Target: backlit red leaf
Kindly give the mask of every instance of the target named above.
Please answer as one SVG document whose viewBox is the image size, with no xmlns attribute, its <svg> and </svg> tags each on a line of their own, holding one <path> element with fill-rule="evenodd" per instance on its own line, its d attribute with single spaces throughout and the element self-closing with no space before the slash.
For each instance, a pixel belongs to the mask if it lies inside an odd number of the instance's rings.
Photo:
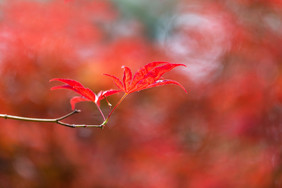
<svg viewBox="0 0 282 188">
<path fill-rule="evenodd" d="M 114 94 L 121 91 L 122 90 L 114 90 L 100 91 L 96 97 L 96 95 L 91 89 L 87 88 L 86 88 L 80 83 L 74 80 L 66 79 L 56 78 L 49 81 L 60 81 L 65 83 L 68 85 L 56 86 L 52 87 L 51 90 L 60 89 L 68 89 L 74 91 L 82 96 L 73 97 L 70 102 L 73 110 L 75 108 L 75 104 L 82 101 L 91 101 L 98 105 L 99 107 L 100 103 L 100 100 L 104 99 L 106 97 Z"/>
<path fill-rule="evenodd" d="M 68 89 L 72 90 L 94 102 L 96 97 L 93 91 L 87 88 L 86 88 L 80 83 L 74 80 L 69 79 L 55 78 L 50 80 L 51 81 L 60 81 L 67 84 L 68 85 L 56 86 L 52 87 L 51 90 L 60 89 Z"/>
<path fill-rule="evenodd" d="M 159 86 L 170 84 L 174 84 L 179 86 L 187 93 L 186 89 L 178 82 L 173 80 L 159 80 L 155 83 L 150 85 L 145 89 Z"/>
<path fill-rule="evenodd" d="M 132 80 L 132 75 L 131 70 L 127 67 L 121 67 L 124 68 L 123 85 L 122 82 L 118 78 L 112 75 L 104 74 L 111 77 L 114 81 L 117 86 L 126 93 L 130 93 L 157 86 L 169 84 L 175 84 L 180 86 L 186 92 L 185 88 L 177 82 L 176 81 L 168 80 L 163 80 L 159 81 L 159 80 L 164 73 L 168 72 L 174 68 L 180 66 L 186 66 L 183 64 L 173 64 L 166 62 L 153 62 L 146 65 L 135 73 L 133 78 Z"/>
<path fill-rule="evenodd" d="M 143 67 L 147 70 L 147 72 L 158 66 L 162 64 L 170 64 L 167 62 L 152 62 L 147 64 Z"/>
<path fill-rule="evenodd" d="M 122 68 L 124 68 L 124 72 L 123 81 L 124 89 L 127 93 L 128 92 L 131 82 L 132 78 L 132 74 L 131 70 L 127 67 L 123 66 Z"/>
<path fill-rule="evenodd" d="M 157 80 L 165 73 L 168 72 L 174 68 L 178 66 L 185 66 L 186 68 L 186 65 L 182 64 L 172 64 L 168 63 L 170 64 L 166 64 L 159 67 L 157 67 L 148 72 L 149 73 L 145 76 L 153 77 L 156 81 Z"/>
<path fill-rule="evenodd" d="M 152 77 L 147 77 L 143 79 L 138 82 L 135 86 L 130 92 L 132 93 L 133 92 L 142 90 L 147 88 L 147 87 L 155 82 L 155 79 Z"/>
<path fill-rule="evenodd" d="M 61 86 L 55 86 L 50 89 L 50 90 L 63 89 L 68 89 L 72 90 L 76 92 L 76 91 L 72 86 L 68 85 L 63 85 Z"/>
<path fill-rule="evenodd" d="M 70 101 L 72 109 L 73 111 L 75 108 L 75 104 L 79 102 L 86 101 L 90 101 L 90 100 L 84 97 L 80 96 L 75 96 L 77 97 L 73 97 Z"/>
<path fill-rule="evenodd" d="M 82 87 L 84 86 L 80 83 L 74 80 L 69 79 L 55 78 L 53 79 L 51 79 L 50 82 L 53 81 L 60 81 L 65 83 L 73 87 Z"/>
<path fill-rule="evenodd" d="M 157 66 L 161 65 L 162 64 L 169 64 L 166 62 L 152 62 L 148 64 L 143 67 L 136 72 L 133 78 L 132 83 L 132 88 L 131 88 L 132 90 L 134 86 L 135 88 L 135 84 L 145 77 L 148 73 L 148 72 Z"/>
<path fill-rule="evenodd" d="M 81 95 L 94 102 L 95 102 L 96 98 L 96 96 L 94 92 L 88 88 L 80 87 L 74 87 L 74 89 L 78 91 Z"/>
</svg>

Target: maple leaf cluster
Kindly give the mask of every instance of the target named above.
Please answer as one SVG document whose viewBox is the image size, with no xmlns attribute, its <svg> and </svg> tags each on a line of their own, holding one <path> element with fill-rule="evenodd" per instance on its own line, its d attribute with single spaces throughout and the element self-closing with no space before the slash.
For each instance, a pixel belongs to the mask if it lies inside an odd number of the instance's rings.
<svg viewBox="0 0 282 188">
<path fill-rule="evenodd" d="M 74 111 L 75 107 L 75 104 L 79 102 L 86 101 L 91 101 L 95 103 L 96 105 L 100 106 L 100 101 L 104 98 L 108 96 L 112 95 L 118 92 L 120 92 L 120 90 L 116 90 L 112 89 L 104 91 L 100 91 L 97 95 L 90 89 L 89 88 L 85 88 L 82 84 L 74 80 L 69 79 L 55 78 L 50 80 L 51 81 L 60 81 L 66 84 L 66 85 L 59 86 L 55 86 L 51 88 L 51 90 L 60 89 L 69 89 L 74 91 L 79 94 L 80 94 L 80 96 L 76 96 L 74 97 L 70 100 L 71 106 Z"/>
<path fill-rule="evenodd" d="M 125 66 L 121 67 L 124 68 L 124 72 L 123 81 L 122 81 L 118 78 L 112 75 L 106 74 L 104 75 L 111 77 L 118 88 L 128 94 L 131 93 L 145 89 L 146 89 L 158 86 L 170 84 L 175 84 L 179 86 L 187 93 L 187 92 L 183 86 L 179 83 L 177 81 L 165 79 L 161 79 L 161 76 L 165 73 L 169 71 L 178 66 L 186 66 L 183 64 L 173 64 L 165 62 L 153 62 L 146 65 L 134 74 L 133 79 L 132 77 L 132 73 L 131 69 Z"/>
<path fill-rule="evenodd" d="M 54 78 L 75 78 L 79 84 L 69 83 L 69 79 L 54 79 L 51 83 L 55 92 L 63 92 L 70 91 L 72 108 L 78 108 L 78 104 L 89 101 L 92 107 L 101 107 L 106 116 L 117 104 L 107 109 L 106 101 L 119 101 L 119 97 L 140 91 L 147 97 L 132 97 L 120 112 L 115 121 L 110 122 L 112 128 L 102 131 L 94 129 L 71 129 L 62 127 L 58 124 L 28 123 L 1 119 L 0 146 L 2 167 L 0 171 L 0 187 L 99 187 L 254 187 L 258 188 L 273 187 L 282 187 L 281 168 L 281 106 L 282 102 L 281 31 L 282 1 L 277 0 L 263 1 L 183 1 L 164 1 L 131 3 L 130 1 L 91 1 L 87 0 L 37 1 L 24 0 L 20 1 L 2 0 L 1 6 L 0 38 L 1 42 L 0 85 L 1 90 L 0 95 L 1 113 L 37 117 L 59 117 L 66 112 L 57 97 L 43 89 L 50 86 L 45 81 Z M 177 69 L 184 69 L 182 76 L 188 83 L 192 91 L 186 96 L 172 86 L 165 87 L 169 93 L 159 91 L 157 96 L 153 97 L 150 92 L 143 93 L 144 89 L 171 83 L 168 77 L 180 82 L 176 76 L 162 75 L 157 79 L 156 72 L 150 72 L 163 66 L 170 67 L 165 62 L 154 67 L 144 66 L 148 60 L 153 58 L 174 63 L 183 63 L 189 67 L 188 73 L 181 64 Z M 71 116 L 66 122 L 84 122 L 88 124 L 103 119 L 87 113 Z M 116 76 L 100 76 L 102 80 L 96 78 L 103 72 Z M 114 95 L 107 91 L 111 88 L 118 91 Z M 130 72 L 126 67 L 120 68 L 123 64 L 130 67 Z M 189 92 L 185 82 L 181 82 Z M 143 71 L 138 71 L 139 65 Z"/>
<path fill-rule="evenodd" d="M 108 74 L 104 75 L 111 77 L 119 89 L 111 89 L 104 91 L 99 91 L 97 95 L 90 89 L 85 87 L 77 81 L 69 79 L 57 78 L 52 79 L 49 81 L 59 81 L 65 83 L 65 85 L 57 86 L 52 87 L 51 90 L 62 89 L 68 89 L 73 91 L 79 94 L 81 96 L 75 96 L 70 100 L 71 106 L 74 111 L 75 106 L 78 102 L 89 101 L 95 103 L 104 119 L 105 124 L 113 111 L 119 104 L 119 102 L 109 114 L 107 120 L 105 117 L 100 108 L 100 101 L 111 95 L 121 92 L 126 93 L 122 99 L 123 100 L 125 96 L 131 93 L 142 90 L 150 88 L 169 84 L 173 84 L 177 85 L 183 89 L 187 93 L 184 87 L 178 82 L 173 80 L 164 79 L 163 80 L 161 76 L 165 73 L 170 71 L 174 68 L 180 66 L 186 66 L 183 64 L 174 64 L 166 62 L 152 62 L 139 69 L 132 78 L 132 73 L 131 69 L 123 65 L 124 73 L 122 81 L 115 76 Z"/>
</svg>

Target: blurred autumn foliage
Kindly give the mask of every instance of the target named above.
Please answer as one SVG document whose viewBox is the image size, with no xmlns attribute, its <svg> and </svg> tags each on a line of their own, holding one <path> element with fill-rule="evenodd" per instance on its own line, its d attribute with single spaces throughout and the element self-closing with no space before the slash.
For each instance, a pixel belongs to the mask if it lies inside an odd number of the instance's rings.
<svg viewBox="0 0 282 188">
<path fill-rule="evenodd" d="M 48 90 L 54 85 L 47 81 L 55 77 L 76 79 L 95 92 L 117 87 L 102 73 L 107 73 L 122 76 L 122 65 L 132 67 L 134 72 L 139 68 L 152 61 L 165 61 L 185 64 L 188 68 L 178 68 L 165 76 L 181 82 L 187 90 L 187 95 L 179 87 L 171 85 L 146 90 L 130 95 L 118 108 L 105 129 L 71 129 L 54 124 L 32 123 L 0 119 L 0 187 L 30 187 L 54 187 L 124 187 L 169 188 L 173 187 L 202 188 L 259 188 L 282 187 L 282 20 L 282 2 L 278 0 L 242 0 L 234 1 L 212 0 L 165 0 L 159 1 L 139 0 L 135 1 L 121 0 L 1 0 L 0 5 L 0 95 L 1 113 L 21 116 L 49 118 L 58 117 L 71 111 L 69 99 L 74 96 L 72 92 L 54 91 Z M 83 112 L 69 118 L 68 122 L 91 123 L 102 122 L 99 113 L 91 103 L 81 103 L 76 106 Z M 114 105 L 121 96 L 118 94 L 108 98 Z M 103 100 L 101 107 L 104 112 L 110 111 Z"/>
</svg>

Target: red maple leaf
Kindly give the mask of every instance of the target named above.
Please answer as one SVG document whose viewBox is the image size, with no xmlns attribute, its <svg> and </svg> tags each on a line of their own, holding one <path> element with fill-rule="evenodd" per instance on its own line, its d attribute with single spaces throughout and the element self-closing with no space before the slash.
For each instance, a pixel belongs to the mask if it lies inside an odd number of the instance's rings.
<svg viewBox="0 0 282 188">
<path fill-rule="evenodd" d="M 164 73 L 168 72 L 174 68 L 179 66 L 183 66 L 187 67 L 183 64 L 174 64 L 166 62 L 153 62 L 146 65 L 136 72 L 132 79 L 132 73 L 130 69 L 130 68 L 123 66 L 124 70 L 124 74 L 122 82 L 118 77 L 112 75 L 106 74 L 104 75 L 111 77 L 118 88 L 125 92 L 127 94 L 145 89 L 163 85 L 171 84 L 175 84 L 179 86 L 187 93 L 187 92 L 183 86 L 178 82 L 173 80 L 163 79 L 161 77 Z"/>
<path fill-rule="evenodd" d="M 79 102 L 86 101 L 91 101 L 95 103 L 99 108 L 100 104 L 100 101 L 106 97 L 121 91 L 122 90 L 114 90 L 112 89 L 104 91 L 100 91 L 97 95 L 90 89 L 89 88 L 85 88 L 82 84 L 74 80 L 69 79 L 55 78 L 50 80 L 51 81 L 60 81 L 66 84 L 67 85 L 56 86 L 52 87 L 51 90 L 60 89 L 69 89 L 74 91 L 79 94 L 80 94 L 80 96 L 76 96 L 71 99 L 70 101 L 73 111 L 75 108 L 75 104 Z"/>
</svg>

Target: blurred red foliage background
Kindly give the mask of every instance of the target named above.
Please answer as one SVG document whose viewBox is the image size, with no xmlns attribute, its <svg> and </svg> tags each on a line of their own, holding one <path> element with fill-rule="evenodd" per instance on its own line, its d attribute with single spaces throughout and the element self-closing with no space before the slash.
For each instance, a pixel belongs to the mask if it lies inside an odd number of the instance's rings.
<svg viewBox="0 0 282 188">
<path fill-rule="evenodd" d="M 134 71 L 151 61 L 166 61 L 186 64 L 188 68 L 178 68 L 165 76 L 181 82 L 188 91 L 188 95 L 176 86 L 171 85 L 142 91 L 128 96 L 113 115 L 105 129 L 73 129 L 60 126 L 56 124 L 32 123 L 0 119 L 0 187 L 140 187 L 238 188 L 255 188 L 282 187 L 282 73 L 282 2 L 278 0 L 241 0 L 237 1 L 207 0 L 202 1 L 190 0 L 164 1 L 88 0 L 40 0 L 1 0 L 0 5 L 0 89 L 0 113 L 30 117 L 55 118 L 71 111 L 69 100 L 75 93 L 63 91 L 49 91 L 52 84 L 47 81 L 55 77 L 76 79 L 96 92 L 116 87 L 111 80 L 102 74 L 107 73 L 122 76 L 122 64 L 131 67 Z M 77 106 L 83 112 L 69 118 L 69 122 L 94 124 L 103 121 L 93 103 L 82 103 Z M 116 103 L 121 94 L 108 98 L 112 103 Z M 101 108 L 106 112 L 110 110 L 104 102 Z"/>
</svg>

